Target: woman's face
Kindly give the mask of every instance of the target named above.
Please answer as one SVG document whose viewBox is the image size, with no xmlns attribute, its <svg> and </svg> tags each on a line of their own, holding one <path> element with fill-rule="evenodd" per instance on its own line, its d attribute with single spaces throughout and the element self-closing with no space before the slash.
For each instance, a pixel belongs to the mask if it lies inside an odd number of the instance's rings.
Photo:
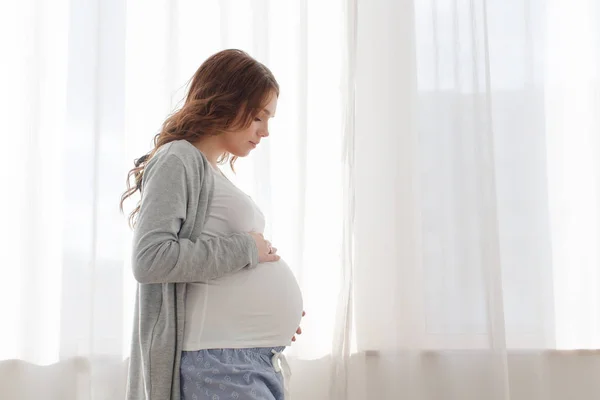
<svg viewBox="0 0 600 400">
<path fill-rule="evenodd" d="M 245 157 L 260 144 L 261 140 L 269 136 L 269 131 L 268 126 L 270 118 L 274 117 L 276 110 L 278 97 L 272 93 L 265 108 L 259 113 L 249 127 L 238 131 L 227 132 L 223 133 L 223 145 L 226 151 L 231 154 L 238 157 Z"/>
</svg>

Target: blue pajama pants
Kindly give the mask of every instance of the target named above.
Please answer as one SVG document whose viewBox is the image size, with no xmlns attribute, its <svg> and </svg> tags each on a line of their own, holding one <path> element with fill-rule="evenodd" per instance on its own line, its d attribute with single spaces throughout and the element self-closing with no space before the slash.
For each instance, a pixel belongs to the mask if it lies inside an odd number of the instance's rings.
<svg viewBox="0 0 600 400">
<path fill-rule="evenodd" d="M 282 373 L 277 371 L 273 364 L 272 358 L 275 352 L 280 353 L 284 348 L 279 347 L 275 348 L 225 349 L 214 349 L 182 352 L 181 369 L 181 400 L 284 400 L 284 379 Z"/>
</svg>

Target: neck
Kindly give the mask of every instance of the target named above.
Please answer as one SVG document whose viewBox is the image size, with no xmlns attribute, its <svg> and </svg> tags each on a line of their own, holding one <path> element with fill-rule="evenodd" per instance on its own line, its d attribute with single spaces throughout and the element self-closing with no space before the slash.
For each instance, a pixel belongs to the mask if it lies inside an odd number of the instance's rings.
<svg viewBox="0 0 600 400">
<path fill-rule="evenodd" d="M 210 163 L 216 168 L 218 159 L 226 152 L 220 142 L 220 138 L 217 134 L 217 136 L 210 136 L 202 137 L 192 144 L 202 152 Z"/>
</svg>

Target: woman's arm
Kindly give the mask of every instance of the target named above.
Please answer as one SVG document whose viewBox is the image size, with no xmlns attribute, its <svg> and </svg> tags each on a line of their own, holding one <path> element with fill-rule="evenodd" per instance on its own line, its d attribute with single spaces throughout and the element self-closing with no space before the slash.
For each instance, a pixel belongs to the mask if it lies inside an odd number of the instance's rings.
<svg viewBox="0 0 600 400">
<path fill-rule="evenodd" d="M 168 154 L 150 162 L 144 173 L 143 196 L 134 234 L 132 262 L 134 277 L 141 283 L 164 283 L 208 281 L 248 267 L 257 265 L 259 261 L 257 246 L 252 236 L 246 233 L 233 234 L 229 236 L 212 238 L 207 240 L 198 239 L 194 241 L 179 237 L 179 232 L 185 219 L 188 205 L 188 190 L 185 165 L 176 154 Z M 204 181 L 201 175 L 199 182 Z"/>
</svg>

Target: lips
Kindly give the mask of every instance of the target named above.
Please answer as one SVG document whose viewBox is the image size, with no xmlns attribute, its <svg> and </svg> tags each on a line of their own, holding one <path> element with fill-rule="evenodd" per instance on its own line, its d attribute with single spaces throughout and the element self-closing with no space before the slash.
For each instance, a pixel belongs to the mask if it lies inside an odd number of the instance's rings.
<svg viewBox="0 0 600 400">
<path fill-rule="evenodd" d="M 257 147 L 257 143 L 252 142 L 248 142 L 253 146 L 251 147 L 256 148 Z"/>
</svg>

